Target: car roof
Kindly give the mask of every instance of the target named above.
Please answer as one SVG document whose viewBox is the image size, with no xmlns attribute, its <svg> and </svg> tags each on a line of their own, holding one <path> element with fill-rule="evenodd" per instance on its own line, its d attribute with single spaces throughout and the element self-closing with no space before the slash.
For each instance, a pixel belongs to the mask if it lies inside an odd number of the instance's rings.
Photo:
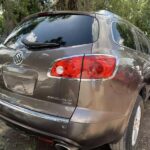
<svg viewBox="0 0 150 150">
<path fill-rule="evenodd" d="M 95 12 L 97 15 L 101 15 L 107 17 L 113 18 L 117 18 L 121 19 L 121 17 L 107 10 L 102 10 Z"/>
<path fill-rule="evenodd" d="M 145 33 L 143 31 L 133 24 L 125 19 L 124 19 L 121 17 L 107 10 L 101 10 L 96 12 L 97 15 L 101 15 L 108 18 L 112 21 L 117 20 L 121 20 L 132 26 L 139 32 L 140 32 L 140 33 L 145 35 Z"/>
<path fill-rule="evenodd" d="M 80 11 L 73 11 L 67 10 L 69 11 L 52 11 L 42 12 L 36 13 L 24 18 L 21 23 L 28 20 L 29 19 L 40 16 L 47 16 L 53 14 L 72 14 L 81 15 L 94 16 L 95 18 L 95 15 L 100 15 L 104 17 L 108 18 L 113 21 L 114 19 L 117 20 L 122 20 L 128 24 L 132 25 L 133 27 L 141 33 L 144 34 L 140 29 L 128 21 L 122 18 L 114 13 L 111 12 L 107 10 L 102 10 L 94 12 Z"/>
<path fill-rule="evenodd" d="M 23 22 L 29 19 L 36 17 L 52 15 L 57 14 L 71 14 L 80 15 L 95 16 L 95 13 L 93 12 L 77 11 L 48 11 L 46 12 L 39 12 L 28 16 L 24 18 L 23 18 L 22 22 Z"/>
</svg>

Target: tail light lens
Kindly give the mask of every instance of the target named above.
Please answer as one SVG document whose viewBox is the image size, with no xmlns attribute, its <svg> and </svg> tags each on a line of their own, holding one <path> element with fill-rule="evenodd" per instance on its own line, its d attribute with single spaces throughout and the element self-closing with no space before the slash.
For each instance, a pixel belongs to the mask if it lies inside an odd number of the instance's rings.
<svg viewBox="0 0 150 150">
<path fill-rule="evenodd" d="M 115 69 L 116 63 L 116 59 L 114 57 L 105 55 L 94 55 L 92 56 L 86 56 L 84 59 L 82 73 L 82 78 L 85 79 L 92 79 L 107 78 L 113 75 L 113 73 Z"/>
<path fill-rule="evenodd" d="M 50 72 L 50 76 L 60 77 L 69 78 L 75 78 L 90 79 L 94 79 L 107 78 L 112 76 L 114 72 L 116 64 L 116 58 L 112 56 L 102 55 L 90 55 L 86 56 L 81 56 L 69 58 L 61 60 L 58 61 L 54 63 Z"/>
<path fill-rule="evenodd" d="M 81 70 L 82 66 L 83 56 L 78 56 L 80 57 L 74 57 L 61 60 L 60 60 L 55 63 L 54 64 L 52 67 L 50 74 L 52 76 L 58 77 L 71 78 L 80 78 L 81 76 Z"/>
</svg>

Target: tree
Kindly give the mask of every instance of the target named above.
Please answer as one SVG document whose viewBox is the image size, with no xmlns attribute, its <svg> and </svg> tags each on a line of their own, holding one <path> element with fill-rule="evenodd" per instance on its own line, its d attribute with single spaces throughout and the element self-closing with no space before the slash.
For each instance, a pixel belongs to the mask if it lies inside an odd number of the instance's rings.
<svg viewBox="0 0 150 150">
<path fill-rule="evenodd" d="M 3 24 L 3 28 L 0 29 L 6 33 L 9 33 L 16 24 L 21 21 L 24 17 L 37 12 L 42 11 L 46 11 L 54 9 L 55 10 L 69 10 L 90 11 L 98 11 L 102 9 L 106 9 L 111 11 L 115 13 L 128 20 L 137 26 L 150 36 L 150 0 L 99 0 L 0 0 L 0 3 L 2 7 L 3 12 L 3 16 L 1 19 L 0 24 Z"/>
<path fill-rule="evenodd" d="M 0 15 L 0 35 L 2 35 L 4 28 L 3 19 L 4 19 L 2 15 Z"/>
<path fill-rule="evenodd" d="M 5 34 L 11 33 L 10 32 L 18 23 L 19 22 L 26 16 L 27 16 L 38 11 L 40 11 L 39 6 L 38 0 L 0 0 L 1 5 L 2 7 L 4 22 L 5 29 L 4 30 Z"/>
</svg>

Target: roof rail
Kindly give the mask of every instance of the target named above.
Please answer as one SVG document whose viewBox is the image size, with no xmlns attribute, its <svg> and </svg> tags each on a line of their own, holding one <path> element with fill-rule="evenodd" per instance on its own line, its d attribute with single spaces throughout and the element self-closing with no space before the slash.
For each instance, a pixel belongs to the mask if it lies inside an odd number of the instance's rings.
<svg viewBox="0 0 150 150">
<path fill-rule="evenodd" d="M 96 12 L 97 14 L 106 16 L 111 17 L 121 18 L 121 17 L 107 10 L 101 10 Z"/>
</svg>

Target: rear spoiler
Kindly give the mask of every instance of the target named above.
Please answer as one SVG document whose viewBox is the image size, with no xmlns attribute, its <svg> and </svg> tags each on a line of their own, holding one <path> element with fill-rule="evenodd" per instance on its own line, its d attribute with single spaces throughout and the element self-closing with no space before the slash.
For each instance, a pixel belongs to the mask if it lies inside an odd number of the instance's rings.
<svg viewBox="0 0 150 150">
<path fill-rule="evenodd" d="M 26 21 L 30 20 L 30 19 L 39 17 L 52 15 L 61 14 L 77 15 L 82 15 L 91 16 L 95 17 L 95 13 L 94 12 L 90 12 L 76 11 L 50 11 L 48 12 L 41 12 L 30 15 L 26 17 L 22 20 L 20 24 L 21 24 Z"/>
</svg>

